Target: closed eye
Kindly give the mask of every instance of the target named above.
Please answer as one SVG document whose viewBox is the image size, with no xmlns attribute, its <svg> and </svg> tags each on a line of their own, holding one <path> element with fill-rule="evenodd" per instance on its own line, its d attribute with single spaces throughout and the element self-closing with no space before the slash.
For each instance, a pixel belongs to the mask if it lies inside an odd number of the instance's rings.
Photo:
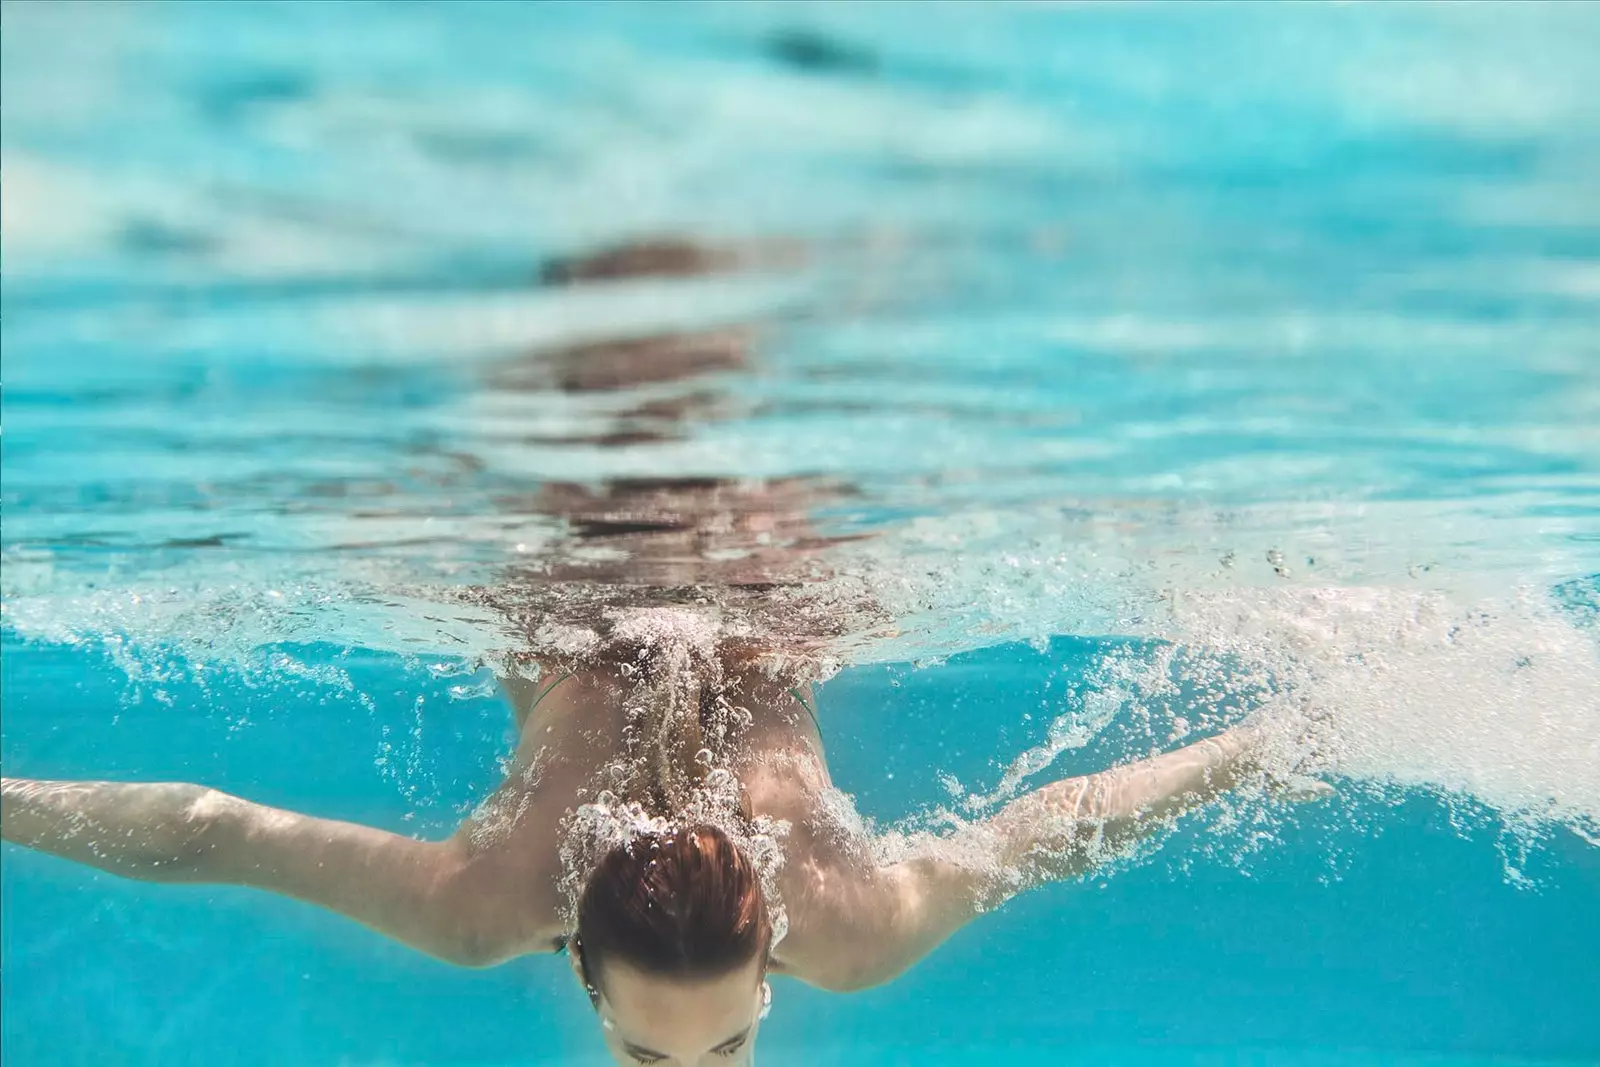
<svg viewBox="0 0 1600 1067">
<path fill-rule="evenodd" d="M 739 1052 L 748 1042 L 749 1034 L 746 1032 L 716 1048 L 712 1051 L 718 1056 L 729 1057 Z"/>
</svg>

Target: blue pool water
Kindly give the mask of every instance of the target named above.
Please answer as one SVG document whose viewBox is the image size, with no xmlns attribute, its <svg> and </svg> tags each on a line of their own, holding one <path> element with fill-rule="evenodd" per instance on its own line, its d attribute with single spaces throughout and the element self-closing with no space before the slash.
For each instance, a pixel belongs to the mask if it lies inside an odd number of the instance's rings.
<svg viewBox="0 0 1600 1067">
<path fill-rule="evenodd" d="M 880 827 L 935 827 L 996 792 L 1140 755 L 1254 708 L 1307 716 L 1334 800 L 1292 807 L 1248 797 L 1194 817 L 1122 869 L 1030 893 L 968 928 L 894 985 L 843 998 L 779 980 L 761 1064 L 1423 1064 L 1600 1063 L 1600 170 L 1600 9 L 1592 5 L 640 5 L 4 4 L 0 256 L 3 760 L 6 775 L 200 781 L 259 801 L 441 837 L 495 784 L 511 728 L 492 668 L 609 604 L 686 600 L 827 661 L 818 703 L 835 780 Z M 595 1022 L 561 959 L 529 958 L 489 971 L 453 970 L 315 910 L 239 890 L 128 883 L 5 846 L 0 1051 L 7 1064 L 599 1064 Z"/>
</svg>

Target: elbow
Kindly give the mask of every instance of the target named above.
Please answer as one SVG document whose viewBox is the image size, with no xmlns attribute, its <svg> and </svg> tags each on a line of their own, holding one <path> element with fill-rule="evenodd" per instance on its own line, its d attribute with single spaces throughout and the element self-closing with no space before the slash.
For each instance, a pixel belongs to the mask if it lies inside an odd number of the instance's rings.
<svg viewBox="0 0 1600 1067">
<path fill-rule="evenodd" d="M 241 828 L 241 803 L 230 795 L 208 787 L 182 786 L 190 795 L 176 807 L 176 817 L 166 824 L 167 833 L 151 835 L 145 851 L 131 866 L 137 869 L 121 873 L 149 881 L 176 882 L 206 881 L 222 869 L 227 846 Z"/>
<path fill-rule="evenodd" d="M 450 946 L 432 948 L 426 952 L 435 959 L 452 966 L 467 969 L 485 969 L 495 966 L 504 961 L 489 954 L 468 946 Z"/>
<path fill-rule="evenodd" d="M 893 917 L 881 916 L 885 921 L 857 925 L 848 936 L 833 942 L 832 951 L 825 958 L 813 960 L 806 977 L 810 984 L 830 992 L 845 993 L 860 992 L 889 983 L 900 976 L 937 943 L 926 937 L 921 927 L 910 922 L 914 917 L 903 906 Z"/>
<path fill-rule="evenodd" d="M 474 936 L 451 937 L 447 942 L 429 946 L 425 950 L 429 955 L 453 966 L 470 969 L 486 969 L 501 965 L 519 954 L 500 939 Z"/>
<path fill-rule="evenodd" d="M 840 993 L 853 993 L 865 991 L 889 983 L 906 971 L 910 964 L 887 965 L 884 961 L 873 961 L 865 965 L 841 968 L 817 975 L 809 983 L 827 992 Z"/>
<path fill-rule="evenodd" d="M 855 940 L 851 947 L 838 951 L 817 966 L 808 969 L 806 979 L 810 984 L 830 992 L 849 993 L 865 991 L 894 981 L 935 948 L 943 938 L 934 939 L 924 936 L 905 936 L 876 939 L 868 935 Z"/>
</svg>

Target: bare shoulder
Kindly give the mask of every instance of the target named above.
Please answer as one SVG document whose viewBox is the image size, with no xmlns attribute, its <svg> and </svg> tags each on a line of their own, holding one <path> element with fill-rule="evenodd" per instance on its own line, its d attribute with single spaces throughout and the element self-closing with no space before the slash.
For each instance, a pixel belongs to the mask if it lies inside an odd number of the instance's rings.
<svg viewBox="0 0 1600 1067">
<path fill-rule="evenodd" d="M 519 727 L 518 744 L 503 782 L 466 818 L 448 843 L 459 858 L 456 898 L 470 913 L 498 959 L 556 950 L 567 936 L 568 903 L 563 890 L 562 836 L 569 810 L 603 764 L 615 754 L 620 726 L 613 711 L 617 702 L 612 679 L 601 672 L 544 670 L 537 682 L 502 679 Z"/>
<path fill-rule="evenodd" d="M 880 864 L 870 856 L 824 848 L 801 852 L 786 864 L 783 896 L 789 919 L 789 933 L 774 954 L 783 971 L 817 987 L 834 991 L 853 991 L 885 981 L 882 964 L 894 945 L 905 916 L 899 868 Z"/>
<path fill-rule="evenodd" d="M 557 951 L 566 939 L 566 905 L 562 892 L 557 821 L 527 802 L 531 794 L 502 786 L 447 839 L 436 844 L 440 852 L 433 896 L 437 906 L 452 912 L 452 925 L 465 932 L 480 966 L 499 963 L 519 956 Z"/>
<path fill-rule="evenodd" d="M 848 991 L 875 984 L 882 947 L 891 943 L 902 916 L 899 870 L 881 856 L 877 841 L 857 811 L 851 798 L 823 779 L 814 778 L 791 796 L 779 890 L 788 921 L 788 934 L 775 950 L 775 962 L 783 972 L 822 989 Z"/>
</svg>

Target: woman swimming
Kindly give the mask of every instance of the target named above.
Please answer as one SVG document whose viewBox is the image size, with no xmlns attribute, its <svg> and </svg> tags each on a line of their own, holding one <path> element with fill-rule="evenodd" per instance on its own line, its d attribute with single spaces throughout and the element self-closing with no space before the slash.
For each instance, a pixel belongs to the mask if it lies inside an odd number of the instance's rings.
<svg viewBox="0 0 1600 1067">
<path fill-rule="evenodd" d="M 647 623 L 588 666 L 549 667 L 540 681 L 504 680 L 521 727 L 514 762 L 500 788 L 446 841 L 421 841 L 363 826 L 274 809 L 192 784 L 4 780 L 0 825 L 6 840 L 138 880 L 251 885 L 328 908 L 436 957 L 466 966 L 489 966 L 525 954 L 566 950 L 599 1018 L 606 1045 L 619 1064 L 748 1064 L 775 972 L 833 991 L 857 990 L 891 980 L 974 917 L 1031 885 L 1085 873 L 1184 811 L 1209 801 L 1256 772 L 1253 728 L 1238 728 L 1155 758 L 1046 786 L 951 834 L 891 853 L 855 819 L 847 798 L 832 788 L 808 688 L 736 647 L 683 637 L 659 612 L 636 616 Z"/>
<path fill-rule="evenodd" d="M 894 625 L 872 599 L 821 581 L 830 569 L 822 551 L 849 538 L 812 530 L 810 516 L 852 490 L 804 478 L 755 483 L 704 478 L 631 479 L 594 486 L 548 483 L 503 501 L 507 511 L 556 518 L 566 532 L 495 585 L 462 594 L 502 618 L 538 662 L 510 662 L 502 682 L 518 721 L 518 742 L 506 780 L 449 839 L 433 842 L 272 808 L 192 784 L 3 780 L 3 839 L 143 881 L 250 885 L 329 908 L 438 958 L 473 967 L 564 949 L 601 1022 L 604 1041 L 619 1064 L 747 1064 L 771 996 L 767 975 L 783 973 L 828 990 L 857 990 L 893 979 L 971 919 L 1030 886 L 1090 871 L 1182 813 L 1257 775 L 1255 728 L 1237 729 L 1144 762 L 1050 784 L 951 834 L 912 841 L 871 834 L 830 781 L 809 684 L 834 643 Z M 675 437 L 724 405 L 706 377 L 746 366 L 751 329 L 580 345 L 522 357 L 495 371 L 495 389 L 618 394 L 616 424 L 577 442 L 609 447 Z M 696 261 L 676 245 L 620 249 L 562 269 L 560 281 L 689 269 Z M 629 387 L 680 387 L 634 403 Z"/>
</svg>

